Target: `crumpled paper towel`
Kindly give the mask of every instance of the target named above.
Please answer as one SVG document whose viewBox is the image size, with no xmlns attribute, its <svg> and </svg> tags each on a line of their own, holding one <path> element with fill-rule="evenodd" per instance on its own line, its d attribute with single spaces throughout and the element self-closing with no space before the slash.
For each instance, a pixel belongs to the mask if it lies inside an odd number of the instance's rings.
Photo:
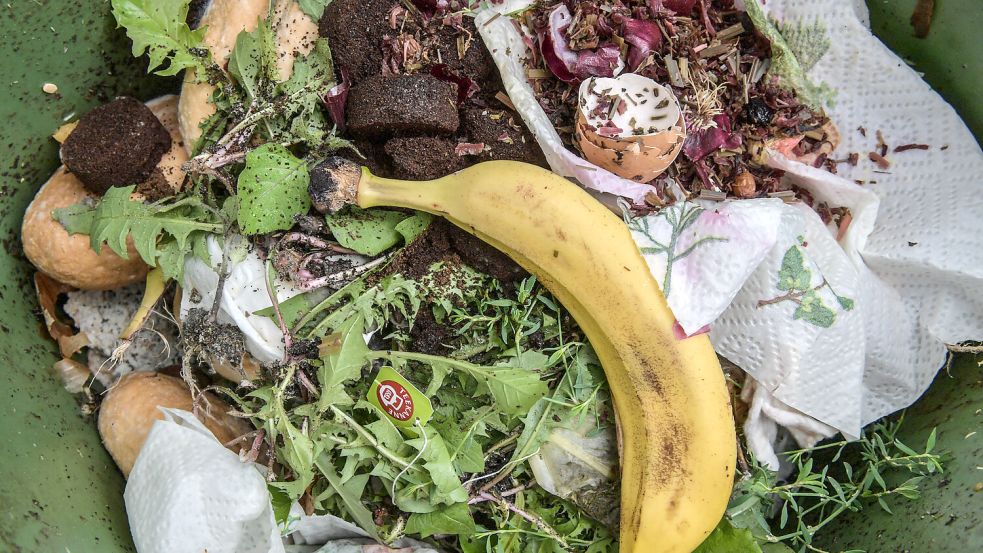
<svg viewBox="0 0 983 553">
<path fill-rule="evenodd" d="M 136 549 L 141 553 L 200 553 L 206 550 L 210 553 L 282 553 L 284 549 L 275 521 L 265 480 L 255 465 L 242 462 L 236 454 L 223 447 L 195 416 L 185 411 L 161 408 L 166 418 L 154 424 L 129 476 L 124 493 L 124 499 L 130 527 Z"/>
<path fill-rule="evenodd" d="M 272 306 L 267 285 L 265 264 L 255 252 L 248 249 L 244 237 L 231 235 L 224 238 L 230 251 L 229 261 L 231 269 L 224 285 L 218 316 L 219 323 L 236 325 L 245 335 L 247 348 L 251 355 L 264 364 L 281 360 L 284 354 L 283 335 L 277 323 L 267 317 L 254 314 Z M 222 246 L 218 240 L 210 236 L 207 240 L 212 263 L 208 264 L 195 257 L 189 257 L 185 265 L 184 289 L 180 312 L 183 320 L 192 308 L 211 309 L 219 281 L 217 269 L 221 266 L 223 254 Z M 300 289 L 277 278 L 274 283 L 277 293 L 278 302 L 282 302 L 301 293 Z"/>
<path fill-rule="evenodd" d="M 130 474 L 124 494 L 124 499 L 134 544 L 140 553 L 285 553 L 284 539 L 295 544 L 313 544 L 324 547 L 305 549 L 317 553 L 441 553 L 426 544 L 412 539 L 403 539 L 394 544 L 395 549 L 376 544 L 357 526 L 334 516 L 306 516 L 297 503 L 292 507 L 289 526 L 281 531 L 276 524 L 262 466 L 244 461 L 222 445 L 192 413 L 175 409 L 161 408 L 165 418 L 155 422 Z"/>
<path fill-rule="evenodd" d="M 752 449 L 764 463 L 778 467 L 773 445 L 778 425 L 786 427 L 804 447 L 838 431 L 854 439 L 864 425 L 910 404 L 925 391 L 945 359 L 945 344 L 983 337 L 983 217 L 983 196 L 977 193 L 983 176 L 983 154 L 972 135 L 951 108 L 918 75 L 869 32 L 867 10 L 860 0 L 771 0 L 763 7 L 772 17 L 790 24 L 819 23 L 829 38 L 829 49 L 808 72 L 811 79 L 835 89 L 835 99 L 826 109 L 843 136 L 836 155 L 860 152 L 862 161 L 855 168 L 841 163 L 838 177 L 770 152 L 770 164 L 787 172 L 787 178 L 810 192 L 818 202 L 850 208 L 852 222 L 837 243 L 837 229 L 827 228 L 814 211 L 804 205 L 777 205 L 774 199 L 717 203 L 689 202 L 632 223 L 632 231 L 685 334 L 709 330 L 715 349 L 753 376 L 745 394 L 752 406 L 745 429 Z M 520 60 L 528 53 L 519 32 L 506 17 L 496 17 L 494 12 L 509 13 L 529 4 L 514 0 L 477 15 L 478 28 L 502 72 L 507 91 L 543 148 L 553 170 L 593 188 L 639 201 L 645 190 L 612 180 L 563 148 L 526 82 Z M 876 148 L 878 129 L 892 147 L 910 143 L 929 144 L 930 149 L 887 154 L 892 167 L 884 174 L 865 155 Z"/>
</svg>

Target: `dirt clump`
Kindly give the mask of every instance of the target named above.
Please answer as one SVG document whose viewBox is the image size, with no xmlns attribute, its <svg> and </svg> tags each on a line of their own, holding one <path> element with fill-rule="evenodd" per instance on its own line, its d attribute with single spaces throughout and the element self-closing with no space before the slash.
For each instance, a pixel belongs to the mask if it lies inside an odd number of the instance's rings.
<svg viewBox="0 0 983 553">
<path fill-rule="evenodd" d="M 498 159 L 521 161 L 545 167 L 546 161 L 538 144 L 519 119 L 512 112 L 474 106 L 463 111 L 461 130 L 473 143 L 482 143 L 487 147 L 476 157 L 479 162 Z"/>
<path fill-rule="evenodd" d="M 382 43 L 385 35 L 392 32 L 389 25 L 388 13 L 400 3 L 396 0 L 334 0 L 327 6 L 319 22 L 319 35 L 328 38 L 336 67 L 345 69 L 348 73 L 352 83 L 356 84 L 380 72 L 383 59 Z"/>
</svg>

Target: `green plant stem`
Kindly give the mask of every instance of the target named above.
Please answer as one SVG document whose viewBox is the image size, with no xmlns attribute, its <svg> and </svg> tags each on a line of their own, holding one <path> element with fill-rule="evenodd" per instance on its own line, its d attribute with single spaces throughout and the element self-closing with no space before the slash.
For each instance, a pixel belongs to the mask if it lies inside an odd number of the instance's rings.
<svg viewBox="0 0 983 553">
<path fill-rule="evenodd" d="M 403 459 L 376 440 L 374 436 L 363 427 L 342 411 L 333 405 L 330 407 L 337 420 L 356 432 L 364 439 L 375 449 L 386 458 L 404 469 L 411 469 L 410 463 Z"/>
</svg>

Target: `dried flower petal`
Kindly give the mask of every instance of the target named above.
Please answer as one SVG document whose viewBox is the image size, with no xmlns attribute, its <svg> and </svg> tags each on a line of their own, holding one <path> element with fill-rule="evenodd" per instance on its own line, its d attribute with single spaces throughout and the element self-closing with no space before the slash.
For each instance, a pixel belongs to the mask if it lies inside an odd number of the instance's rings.
<svg viewBox="0 0 983 553">
<path fill-rule="evenodd" d="M 459 143 L 455 148 L 455 152 L 457 156 L 474 155 L 479 155 L 485 150 L 485 143 Z"/>
<path fill-rule="evenodd" d="M 654 21 L 637 19 L 626 19 L 622 26 L 625 41 L 631 45 L 628 60 L 628 68 L 634 71 L 646 57 L 652 53 L 662 43 L 662 35 L 658 26 Z"/>
<path fill-rule="evenodd" d="M 450 6 L 450 0 L 412 0 L 412 4 L 428 15 L 433 15 L 433 14 L 446 11 Z"/>
<path fill-rule="evenodd" d="M 562 81 L 570 83 L 579 80 L 575 72 L 579 55 L 570 49 L 566 38 L 563 32 L 572 21 L 572 17 L 566 5 L 560 4 L 550 13 L 548 26 L 539 37 L 541 52 L 548 68 Z"/>
<path fill-rule="evenodd" d="M 619 73 L 622 66 L 620 50 L 616 44 L 606 43 L 594 49 L 585 49 L 578 52 L 571 49 L 565 32 L 573 19 L 566 5 L 560 4 L 550 13 L 548 27 L 539 33 L 540 50 L 547 66 L 556 77 L 567 83 L 574 83 L 591 76 L 611 77 Z"/>
<path fill-rule="evenodd" d="M 345 107 L 346 107 L 347 97 L 351 84 L 349 79 L 347 70 L 342 67 L 340 71 L 343 82 L 337 84 L 329 90 L 327 94 L 322 99 L 328 110 L 331 117 L 340 132 L 344 132 L 346 128 Z"/>
<path fill-rule="evenodd" d="M 717 126 L 698 130 L 690 133 L 683 146 L 683 151 L 690 160 L 695 162 L 702 159 L 711 153 L 720 149 L 735 149 L 740 147 L 743 141 L 741 135 L 731 132 L 731 121 L 727 115 L 721 114 L 713 118 Z"/>
<path fill-rule="evenodd" d="M 578 53 L 577 68 L 578 75 L 583 79 L 589 76 L 608 77 L 613 77 L 616 73 L 621 62 L 621 56 L 620 49 L 614 43 L 607 43 L 593 50 L 583 50 Z"/>
<path fill-rule="evenodd" d="M 457 87 L 458 96 L 457 103 L 462 104 L 469 98 L 481 90 L 479 85 L 471 79 L 454 73 L 446 64 L 436 64 L 431 69 L 431 74 L 436 78 L 441 81 L 454 83 Z"/>
</svg>

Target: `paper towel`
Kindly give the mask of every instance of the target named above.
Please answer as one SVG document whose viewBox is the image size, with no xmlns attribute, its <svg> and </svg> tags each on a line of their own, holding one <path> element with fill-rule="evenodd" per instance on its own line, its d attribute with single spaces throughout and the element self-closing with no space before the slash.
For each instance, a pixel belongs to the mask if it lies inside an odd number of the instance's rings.
<svg viewBox="0 0 983 553">
<path fill-rule="evenodd" d="M 741 287 L 773 248 L 778 236 L 779 225 L 785 204 L 780 199 L 763 199 L 750 201 L 720 203 L 714 202 L 683 202 L 672 205 L 652 216 L 625 219 L 651 271 L 657 278 L 671 308 L 684 332 L 689 335 L 699 332 L 721 315 L 734 298 Z"/>
<path fill-rule="evenodd" d="M 124 493 L 124 500 L 134 544 L 139 553 L 261 553 L 282 553 L 284 549 L 276 526 L 265 479 L 253 463 L 243 463 L 236 454 L 226 449 L 194 415 L 185 411 L 162 408 L 165 418 L 154 424 L 129 476 Z"/>
<path fill-rule="evenodd" d="M 710 212 L 708 203 L 685 203 L 629 225 L 684 332 L 691 335 L 710 325 L 714 348 L 753 376 L 747 393 L 752 406 L 746 429 L 754 452 L 768 461 L 777 459 L 770 445 L 776 423 L 788 427 L 803 446 L 839 431 L 852 438 L 858 436 L 861 426 L 912 403 L 927 387 L 946 357 L 944 344 L 983 337 L 983 261 L 980 182 L 983 178 L 983 153 L 956 113 L 903 62 L 868 32 L 868 14 L 863 2 L 838 0 L 770 0 L 764 10 L 788 24 L 816 24 L 829 40 L 829 49 L 809 71 L 810 78 L 835 90 L 835 99 L 826 110 L 841 132 L 840 157 L 859 151 L 862 162 L 855 168 L 841 163 L 839 176 L 792 161 L 770 151 L 770 164 L 787 172 L 786 178 L 811 192 L 817 202 L 850 208 L 853 220 L 838 243 L 816 214 L 804 204 L 765 209 L 761 199 L 719 203 Z M 478 16 L 479 28 L 501 70 L 508 91 L 545 151 L 555 172 L 576 178 L 588 188 L 617 193 L 638 202 L 644 190 L 613 185 L 601 171 L 570 171 L 584 160 L 555 160 L 570 153 L 556 141 L 525 80 L 520 61 L 527 54 L 518 30 L 506 19 L 487 12 Z M 865 158 L 875 148 L 878 129 L 891 147 L 909 143 L 929 144 L 931 148 L 887 155 L 893 166 L 884 174 Z M 783 263 L 792 248 L 794 265 L 808 272 L 810 295 L 779 286 Z M 704 210 L 688 228 L 676 229 L 681 212 L 694 206 Z M 497 11 L 511 12 L 527 3 L 511 2 Z M 791 293 L 784 301 L 771 301 Z"/>
<path fill-rule="evenodd" d="M 287 528 L 282 530 L 276 524 L 262 466 L 244 461 L 217 441 L 211 433 L 192 413 L 175 409 L 161 408 L 165 418 L 155 422 L 130 474 L 124 494 L 124 499 L 134 544 L 140 553 L 285 553 L 284 538 L 294 544 L 313 544 L 319 546 L 307 550 L 322 553 L 442 553 L 422 542 L 405 538 L 388 547 L 378 545 L 355 525 L 332 515 L 307 516 L 296 502 L 292 507 Z"/>
</svg>

